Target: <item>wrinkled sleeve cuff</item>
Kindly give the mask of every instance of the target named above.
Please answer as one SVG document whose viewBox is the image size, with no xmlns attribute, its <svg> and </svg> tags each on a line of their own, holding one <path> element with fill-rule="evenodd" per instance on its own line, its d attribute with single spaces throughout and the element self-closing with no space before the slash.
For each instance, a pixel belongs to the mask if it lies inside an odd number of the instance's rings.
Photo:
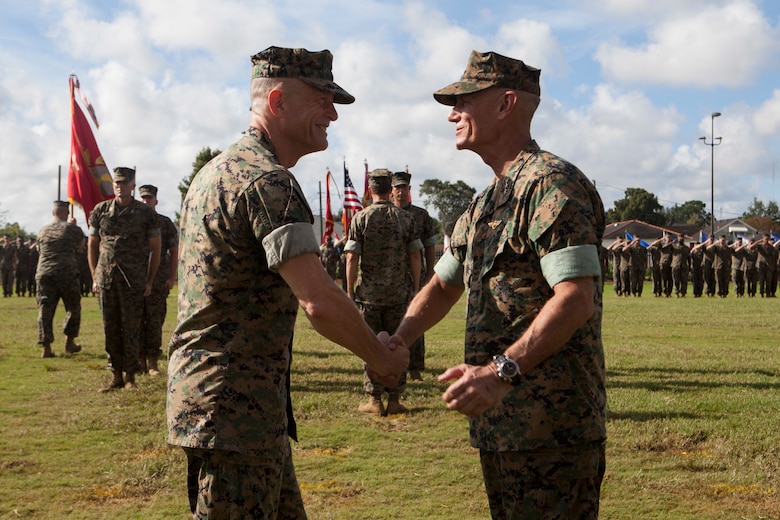
<svg viewBox="0 0 780 520">
<path fill-rule="evenodd" d="M 462 289 L 464 288 L 463 274 L 464 272 L 463 265 L 454 257 L 450 251 L 446 251 L 434 267 L 434 271 L 445 284 Z"/>
<path fill-rule="evenodd" d="M 602 273 L 597 248 L 592 244 L 568 247 L 546 254 L 541 260 L 541 266 L 543 274 L 551 288 L 561 282 L 569 279 L 587 277 L 593 277 L 600 278 Z"/>
<path fill-rule="evenodd" d="M 362 256 L 362 245 L 354 240 L 351 239 L 347 241 L 344 247 L 344 251 L 354 253 Z"/>
<path fill-rule="evenodd" d="M 281 264 L 292 258 L 305 253 L 313 253 L 319 255 L 319 246 L 312 230 L 311 224 L 299 222 L 285 225 L 276 229 L 262 239 L 262 244 L 265 250 L 269 269 L 276 272 Z"/>
<path fill-rule="evenodd" d="M 414 252 L 423 249 L 423 245 L 421 241 L 419 239 L 415 239 L 414 241 L 409 244 L 408 249 L 409 253 Z"/>
</svg>

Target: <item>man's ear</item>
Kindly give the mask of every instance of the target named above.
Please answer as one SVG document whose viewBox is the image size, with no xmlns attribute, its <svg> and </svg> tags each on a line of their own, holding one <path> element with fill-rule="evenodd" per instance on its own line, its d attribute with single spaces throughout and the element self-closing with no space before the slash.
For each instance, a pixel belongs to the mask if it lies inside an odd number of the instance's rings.
<svg viewBox="0 0 780 520">
<path fill-rule="evenodd" d="M 274 89 L 269 93 L 267 102 L 270 110 L 273 114 L 278 116 L 284 111 L 285 107 L 283 99 L 282 91 L 278 89 Z"/>
<path fill-rule="evenodd" d="M 511 90 L 505 90 L 502 96 L 499 108 L 499 118 L 503 118 L 511 114 L 518 102 L 518 98 L 515 92 Z"/>
</svg>

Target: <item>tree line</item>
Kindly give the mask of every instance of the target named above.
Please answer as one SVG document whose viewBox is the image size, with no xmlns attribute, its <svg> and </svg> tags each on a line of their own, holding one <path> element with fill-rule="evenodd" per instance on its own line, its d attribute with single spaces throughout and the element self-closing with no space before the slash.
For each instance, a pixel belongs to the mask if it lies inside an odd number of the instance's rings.
<svg viewBox="0 0 780 520">
<path fill-rule="evenodd" d="M 654 194 L 641 188 L 626 188 L 625 197 L 615 201 L 613 208 L 607 211 L 607 223 L 612 223 L 630 220 L 638 220 L 661 227 L 676 224 L 687 224 L 705 227 L 710 221 L 711 213 L 706 210 L 706 204 L 698 200 L 691 200 L 669 207 L 663 207 Z M 755 197 L 739 218 L 746 223 L 761 232 L 777 231 L 780 227 L 780 209 L 775 201 L 764 202 Z"/>
</svg>

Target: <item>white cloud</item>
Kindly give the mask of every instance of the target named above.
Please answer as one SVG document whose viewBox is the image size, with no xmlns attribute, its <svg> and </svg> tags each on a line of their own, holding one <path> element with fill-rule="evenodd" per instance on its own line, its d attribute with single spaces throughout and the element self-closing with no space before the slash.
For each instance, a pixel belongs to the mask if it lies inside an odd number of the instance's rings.
<svg viewBox="0 0 780 520">
<path fill-rule="evenodd" d="M 779 48 L 778 30 L 770 25 L 761 11 L 751 2 L 744 0 L 736 0 L 723 6 L 713 5 L 702 6 L 699 10 L 687 10 L 683 12 L 671 12 L 670 16 L 649 29 L 648 42 L 640 46 L 631 46 L 621 43 L 602 43 L 596 53 L 596 59 L 600 62 L 607 77 L 618 81 L 636 83 L 653 83 L 678 86 L 689 85 L 706 88 L 721 85 L 734 87 L 750 84 Z"/>
<path fill-rule="evenodd" d="M 196 154 L 203 146 L 225 149 L 247 126 L 249 56 L 270 45 L 296 46 L 333 51 L 335 80 L 358 98 L 354 105 L 338 106 L 339 120 L 330 127 L 330 149 L 304 157 L 293 169 L 316 213 L 326 166 L 331 169 L 341 190 L 341 166 L 345 160 L 360 192 L 364 158 L 370 167 L 411 168 L 414 200 L 420 201 L 418 189 L 424 179 L 462 180 L 480 190 L 491 180 L 492 172 L 475 154 L 454 149 L 454 126 L 446 120 L 450 108 L 437 104 L 430 94 L 461 76 L 471 49 L 492 50 L 522 59 L 542 69 L 543 101 L 532 128 L 541 146 L 570 160 L 596 181 L 608 207 L 628 187 L 643 187 L 665 201 L 709 200 L 711 150 L 696 139 L 708 133 L 712 106 L 724 113 L 715 124 L 724 141 L 716 150 L 717 204 L 740 213 L 755 196 L 766 192 L 768 173 L 780 154 L 775 138 L 780 127 L 780 92 L 776 87 L 778 51 L 774 44 L 776 30 L 765 20 L 778 19 L 775 3 L 756 4 L 742 0 L 609 0 L 597 3 L 568 2 L 564 9 L 526 8 L 508 2 L 483 6 L 478 15 L 450 2 L 325 0 L 321 2 L 254 0 L 227 0 L 223 2 L 131 0 L 115 4 L 86 0 L 39 0 L 35 6 L 12 10 L 13 30 L 3 32 L 5 20 L 0 21 L 0 116 L 0 210 L 9 210 L 7 218 L 34 232 L 50 219 L 49 204 L 56 196 L 58 163 L 66 169 L 70 146 L 67 76 L 75 69 L 101 120 L 97 140 L 109 166 L 137 165 L 141 182 L 159 186 L 162 213 L 173 216 L 179 204 L 178 182 L 189 174 Z M 720 62 L 749 84 L 747 88 L 711 89 Z M 701 89 L 689 78 L 700 62 L 710 81 Z M 676 73 L 689 82 L 671 90 L 656 86 Z M 713 25 L 727 44 L 714 43 L 705 29 Z M 713 65 L 697 53 L 704 47 L 720 61 Z M 598 76 L 599 64 L 591 58 L 598 48 L 606 78 Z M 648 42 L 636 44 L 637 27 Z"/>
</svg>

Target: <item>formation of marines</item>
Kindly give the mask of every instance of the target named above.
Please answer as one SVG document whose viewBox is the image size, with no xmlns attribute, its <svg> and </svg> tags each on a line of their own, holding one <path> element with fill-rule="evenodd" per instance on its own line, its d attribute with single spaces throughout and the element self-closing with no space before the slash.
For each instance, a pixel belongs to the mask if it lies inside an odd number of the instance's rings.
<svg viewBox="0 0 780 520">
<path fill-rule="evenodd" d="M 702 242 L 692 242 L 687 244 L 683 235 L 667 235 L 648 244 L 636 237 L 625 238 L 619 237 L 607 249 L 613 280 L 613 289 L 618 296 L 640 296 L 649 267 L 654 297 L 670 297 L 674 293 L 677 298 L 686 298 L 690 286 L 693 297 L 726 298 L 732 286 L 736 298 L 751 297 L 775 298 L 780 274 L 780 240 L 774 240 L 769 233 L 748 239 L 738 237 L 730 243 L 723 234 L 716 240 L 711 237 Z"/>
</svg>

